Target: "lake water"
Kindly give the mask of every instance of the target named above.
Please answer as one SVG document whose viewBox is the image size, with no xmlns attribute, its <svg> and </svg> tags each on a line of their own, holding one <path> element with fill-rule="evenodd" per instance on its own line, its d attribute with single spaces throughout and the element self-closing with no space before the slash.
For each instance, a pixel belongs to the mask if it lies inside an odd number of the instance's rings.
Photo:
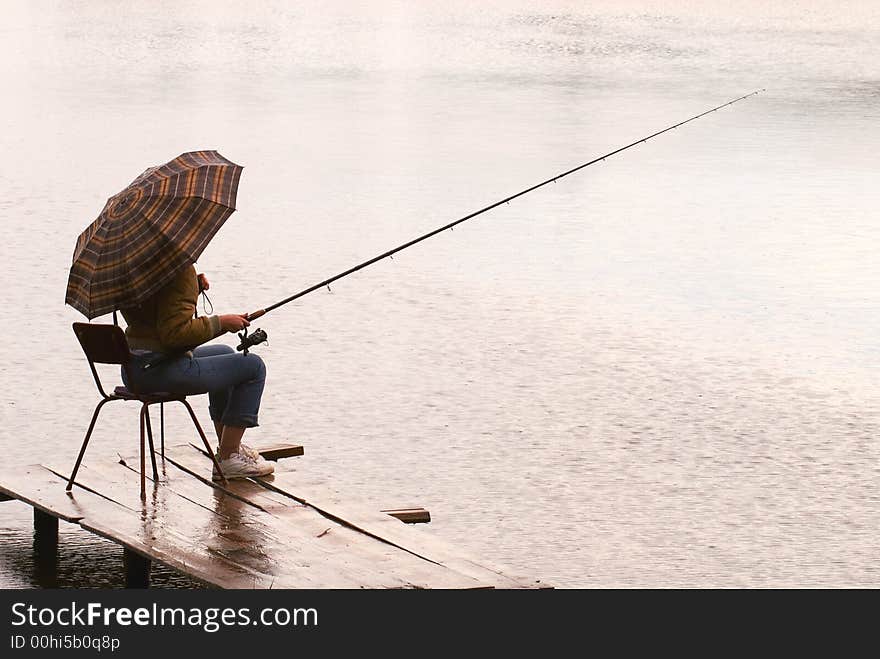
<svg viewBox="0 0 880 659">
<path fill-rule="evenodd" d="M 377 507 L 424 506 L 432 512 L 431 530 L 469 551 L 564 587 L 879 587 L 880 509 L 879 185 L 880 117 L 880 4 L 866 2 L 610 2 L 279 2 L 6 2 L 0 42 L 4 102 L 0 105 L 2 306 L 9 317 L 1 366 L 3 466 L 52 459 L 72 466 L 97 395 L 69 323 L 82 318 L 62 302 L 74 241 L 107 201 L 144 169 L 190 150 L 213 148 L 244 167 L 237 210 L 201 257 L 218 313 L 260 309 L 382 251 L 594 157 L 758 88 L 761 93 L 548 186 L 267 315 L 258 322 L 271 341 L 258 349 L 270 369 L 256 441 L 297 441 L 307 449 L 298 464 Z M 119 547 L 64 524 L 58 582 L 48 582 L 33 560 L 30 508 L 13 501 L 0 505 L 0 586 L 120 586 Z M 129 453 L 136 447 L 136 408 L 120 406 L 101 418 L 89 455 Z M 186 419 L 168 413 L 170 439 L 191 439 Z M 186 580 L 158 569 L 157 586 L 189 586 Z M 207 423 L 206 400 L 196 406 Z"/>
</svg>

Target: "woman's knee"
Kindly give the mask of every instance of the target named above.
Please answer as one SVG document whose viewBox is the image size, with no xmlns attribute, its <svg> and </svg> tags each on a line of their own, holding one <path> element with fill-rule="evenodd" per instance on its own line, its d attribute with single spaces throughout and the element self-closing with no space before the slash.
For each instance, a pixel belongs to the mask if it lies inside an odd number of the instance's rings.
<svg viewBox="0 0 880 659">
<path fill-rule="evenodd" d="M 252 374 L 252 379 L 261 380 L 265 379 L 266 375 L 266 367 L 265 363 L 259 355 L 253 353 L 249 353 L 243 357 L 246 359 Z"/>
<path fill-rule="evenodd" d="M 208 357 L 226 355 L 235 353 L 235 351 L 230 345 L 217 343 L 218 344 L 209 344 L 196 347 L 193 351 L 193 357 Z"/>
</svg>

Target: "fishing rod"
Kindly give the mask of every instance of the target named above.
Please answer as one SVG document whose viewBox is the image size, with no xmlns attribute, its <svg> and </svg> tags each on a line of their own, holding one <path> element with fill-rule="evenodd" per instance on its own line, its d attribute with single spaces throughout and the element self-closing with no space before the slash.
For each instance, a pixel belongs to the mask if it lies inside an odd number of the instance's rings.
<svg viewBox="0 0 880 659">
<path fill-rule="evenodd" d="M 277 308 L 322 288 L 327 287 L 334 282 L 395 254 L 444 231 L 449 230 L 462 223 L 535 190 L 624 151 L 669 131 L 723 108 L 755 95 L 766 90 L 760 89 L 703 112 L 589 161 L 498 201 L 398 246 L 318 283 L 267 307 L 247 314 L 247 320 L 252 321 Z M 246 353 L 249 348 L 266 340 L 266 333 L 259 329 L 249 336 L 246 328 L 239 336 L 242 341 L 237 349 Z"/>
</svg>

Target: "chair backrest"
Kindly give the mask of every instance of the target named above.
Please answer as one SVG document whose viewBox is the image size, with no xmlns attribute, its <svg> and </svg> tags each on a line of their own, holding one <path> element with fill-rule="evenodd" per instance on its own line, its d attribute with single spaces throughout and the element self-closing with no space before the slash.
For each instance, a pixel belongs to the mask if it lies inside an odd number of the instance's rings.
<svg viewBox="0 0 880 659">
<path fill-rule="evenodd" d="M 88 360 L 93 363 L 120 364 L 128 364 L 131 359 L 131 353 L 123 330 L 119 326 L 106 324 L 98 324 L 75 322 L 72 327 Z"/>
</svg>

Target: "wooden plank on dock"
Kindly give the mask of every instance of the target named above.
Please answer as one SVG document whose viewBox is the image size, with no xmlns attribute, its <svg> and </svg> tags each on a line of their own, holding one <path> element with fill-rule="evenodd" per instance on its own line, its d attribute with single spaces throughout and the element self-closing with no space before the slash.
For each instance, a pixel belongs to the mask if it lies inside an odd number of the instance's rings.
<svg viewBox="0 0 880 659">
<path fill-rule="evenodd" d="M 262 457 L 267 460 L 276 461 L 280 459 L 304 455 L 304 448 L 300 445 L 285 443 L 268 445 L 256 445 L 252 447 L 259 452 Z"/>
<path fill-rule="evenodd" d="M 170 517 L 161 513 L 167 502 L 161 490 L 145 503 L 140 500 L 138 475 L 129 488 L 137 500 L 114 501 L 105 495 L 100 497 L 108 506 L 96 508 L 90 505 L 85 508 L 86 516 L 78 522 L 85 529 L 114 542 L 149 559 L 184 573 L 205 584 L 222 588 L 269 588 L 274 582 L 272 575 L 228 559 L 222 553 L 223 547 L 212 547 L 200 540 L 192 531 L 209 522 L 211 517 L 203 516 L 189 519 L 190 525 L 181 533 L 179 529 L 163 524 Z M 78 495 L 91 494 L 90 490 L 102 485 L 90 466 L 82 464 L 74 490 Z M 192 509 L 182 510 L 176 509 L 173 515 L 192 514 Z M 149 506 L 154 503 L 159 505 L 155 510 Z"/>
<path fill-rule="evenodd" d="M 0 477 L 0 493 L 27 503 L 37 509 L 68 522 L 76 522 L 84 517 L 89 503 L 95 503 L 96 495 L 89 493 L 65 492 L 66 478 L 57 476 L 39 465 L 30 465 L 11 469 L 4 469 Z"/>
<path fill-rule="evenodd" d="M 486 588 L 490 586 L 423 559 L 328 518 L 310 506 L 301 504 L 287 496 L 267 489 L 249 479 L 227 481 L 226 485 L 209 481 L 211 465 L 207 463 L 208 469 L 194 478 L 192 472 L 185 469 L 166 469 L 163 477 L 167 486 L 189 497 L 214 497 L 204 485 L 210 483 L 213 487 L 262 509 L 279 520 L 290 533 L 301 534 L 320 539 L 323 544 L 339 554 L 328 558 L 334 563 L 344 565 L 366 559 L 367 563 L 358 569 L 362 576 L 379 569 L 394 572 L 404 578 L 399 587 L 430 588 Z M 191 446 L 185 445 L 165 450 L 169 463 L 174 460 L 173 455 L 190 452 Z M 195 451 L 193 455 L 198 462 L 202 454 Z"/>
<path fill-rule="evenodd" d="M 195 566 L 209 583 L 224 587 L 327 588 L 360 588 L 365 582 L 371 587 L 383 587 L 381 582 L 370 581 L 370 574 L 361 578 L 329 563 L 304 537 L 293 543 L 287 534 L 280 534 L 261 520 L 262 511 L 235 498 L 197 484 L 201 492 L 208 495 L 207 499 L 199 501 L 181 495 L 160 483 L 147 486 L 147 502 L 140 501 L 138 474 L 117 463 L 83 464 L 77 478 L 78 484 L 103 493 L 124 506 L 139 511 L 145 522 L 139 529 L 124 525 L 126 546 L 149 557 L 153 551 L 160 551 L 159 560 L 177 562 L 172 567 Z M 213 576 L 213 558 L 221 558 L 235 566 L 234 584 L 222 583 L 229 576 L 223 568 L 220 583 Z M 84 520 L 94 532 L 107 532 L 108 527 L 91 525 L 91 520 Z M 117 525 L 126 520 L 117 520 L 109 531 L 118 531 Z M 132 536 L 141 540 L 140 545 L 132 541 Z"/>
<path fill-rule="evenodd" d="M 150 516 L 153 533 L 149 541 L 166 551 L 165 561 L 177 554 L 191 567 L 197 559 L 200 572 L 210 572 L 212 564 L 204 562 L 206 553 L 215 553 L 242 570 L 247 587 L 306 588 L 471 588 L 483 586 L 478 581 L 399 551 L 391 551 L 374 540 L 328 521 L 311 508 L 297 504 L 290 507 L 289 499 L 249 481 L 234 481 L 235 495 L 207 485 L 166 462 L 163 466 L 162 482 L 148 486 L 148 499 L 145 504 L 139 497 L 139 474 L 122 464 L 107 462 L 84 465 L 77 482 L 108 495 L 127 507 L 141 508 L 141 514 Z M 295 524 L 279 519 L 278 513 L 283 508 L 284 515 L 295 517 Z M 132 549 L 143 554 L 145 549 L 130 542 Z M 255 505 L 246 499 L 252 496 L 260 503 Z M 169 543 L 174 544 L 174 552 L 169 552 Z"/>
<path fill-rule="evenodd" d="M 291 530 L 306 531 L 328 543 L 346 546 L 351 556 L 336 557 L 343 564 L 360 555 L 370 559 L 360 569 L 364 576 L 376 569 L 375 564 L 392 567 L 394 571 L 405 576 L 406 587 L 429 588 L 486 588 L 491 586 L 471 577 L 393 547 L 382 541 L 363 533 L 340 520 L 329 519 L 321 512 L 310 506 L 304 506 L 282 494 L 273 492 L 276 503 L 268 512 L 286 521 Z M 204 462 L 206 455 L 188 444 L 166 448 L 166 459 L 190 475 L 215 488 L 265 508 L 265 488 L 251 480 L 232 480 L 224 484 L 211 481 L 211 461 Z M 193 478 L 186 478 L 181 481 L 192 488 Z M 174 486 L 174 475 L 168 475 L 169 483 Z"/>
<path fill-rule="evenodd" d="M 154 560 L 206 584 L 224 588 L 454 588 L 535 587 L 534 583 L 519 579 L 460 555 L 440 539 L 407 527 L 386 513 L 354 507 L 332 488 L 294 473 L 279 474 L 274 478 L 235 480 L 220 484 L 211 481 L 211 461 L 193 445 L 173 446 L 165 457 L 159 457 L 160 479 L 149 481 L 146 499 L 140 497 L 140 476 L 133 461 L 93 460 L 82 465 L 72 492 L 65 491 L 69 465 L 37 465 L 0 469 L 0 494 L 27 502 L 35 508 L 35 520 L 54 530 L 59 517 L 123 546 L 129 565 L 141 566 L 141 571 L 127 575 L 131 584 L 147 585 L 149 564 Z M 404 515 L 422 510 L 414 508 L 387 511 Z"/>
<path fill-rule="evenodd" d="M 492 565 L 484 560 L 471 557 L 440 538 L 418 528 L 402 525 L 383 513 L 357 506 L 330 492 L 323 492 L 311 486 L 302 486 L 293 472 L 278 474 L 273 478 L 257 479 L 268 487 L 306 501 L 317 508 L 339 517 L 359 529 L 424 558 L 445 566 L 499 588 L 536 588 L 545 587 L 540 581 L 516 576 L 507 568 Z"/>
<path fill-rule="evenodd" d="M 511 570 L 469 556 L 442 539 L 418 528 L 403 525 L 388 515 L 345 501 L 340 494 L 327 487 L 305 481 L 294 472 L 283 472 L 255 480 L 268 488 L 286 495 L 297 501 L 311 506 L 330 518 L 427 560 L 473 578 L 491 587 L 508 588 L 545 588 L 550 587 L 539 580 L 514 575 Z M 181 467 L 204 479 L 210 479 L 210 459 L 197 447 L 191 444 L 173 447 L 170 453 L 166 450 Z"/>
<path fill-rule="evenodd" d="M 381 510 L 380 512 L 394 517 L 403 522 L 408 524 L 425 523 L 429 523 L 431 519 L 429 511 L 420 507 L 409 507 L 411 508 L 393 509 L 389 509 Z"/>
<path fill-rule="evenodd" d="M 271 588 L 273 584 L 270 576 L 259 572 L 250 572 L 238 564 L 226 560 L 221 556 L 212 556 L 195 548 L 183 550 L 168 538 L 148 538 L 143 535 L 141 525 L 136 518 L 129 516 L 120 518 L 84 519 L 79 524 L 85 529 L 123 546 L 127 550 L 137 553 L 144 557 L 187 575 L 203 584 L 220 588 L 237 589 Z"/>
<path fill-rule="evenodd" d="M 203 483 L 198 479 L 189 477 L 181 479 L 181 469 L 170 460 L 170 453 L 166 450 L 169 460 L 157 455 L 160 482 L 164 483 L 177 493 L 194 500 L 205 501 L 208 508 L 213 505 L 213 495 L 210 488 L 205 488 Z M 234 485 L 226 489 L 227 494 L 255 506 L 261 510 L 269 512 L 277 508 L 287 508 L 290 503 L 289 497 L 267 490 L 254 481 L 248 479 L 243 480 L 229 481 Z M 138 473 L 138 458 L 134 456 L 125 456 L 119 463 Z M 148 483 L 152 482 L 151 473 L 146 476 Z"/>
<path fill-rule="evenodd" d="M 57 474 L 40 465 L 32 465 L 0 473 L 0 488 L 14 497 L 32 505 L 35 509 L 69 522 L 77 523 L 83 528 L 161 563 L 190 575 L 206 584 L 233 588 L 235 583 L 223 578 L 213 580 L 200 578 L 185 564 L 144 542 L 142 530 L 143 522 L 137 513 L 105 497 L 77 486 L 69 494 L 65 490 L 67 478 L 64 474 Z M 254 579 L 241 580 L 239 587 L 253 587 Z M 220 575 L 223 571 L 215 567 L 211 574 Z"/>
</svg>

